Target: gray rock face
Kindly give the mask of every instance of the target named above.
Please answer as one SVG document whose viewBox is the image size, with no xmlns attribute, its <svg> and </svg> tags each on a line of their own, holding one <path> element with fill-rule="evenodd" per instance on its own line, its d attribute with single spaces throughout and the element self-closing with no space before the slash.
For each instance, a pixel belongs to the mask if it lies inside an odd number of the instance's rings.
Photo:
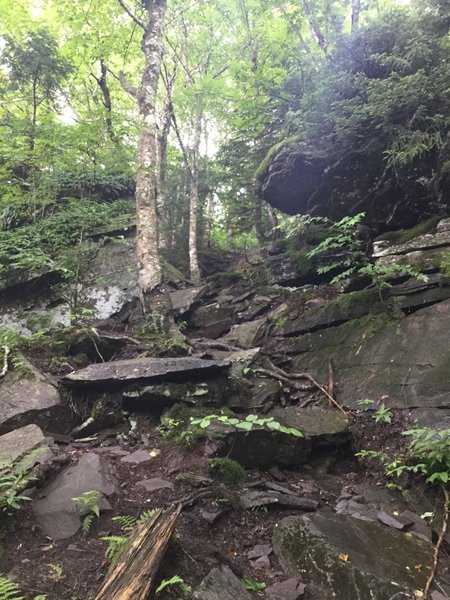
<svg viewBox="0 0 450 600">
<path fill-rule="evenodd" d="M 260 337 L 263 332 L 266 321 L 265 317 L 233 326 L 230 332 L 223 337 L 224 340 L 237 343 L 242 346 L 249 347 L 256 345 Z"/>
<path fill-rule="evenodd" d="M 423 590 L 433 559 L 433 546 L 425 541 L 382 525 L 332 513 L 319 513 L 297 517 L 287 517 L 274 529 L 274 549 L 285 572 L 290 575 L 299 577 L 306 583 L 324 587 L 329 592 L 324 592 L 323 598 L 371 600 L 390 600 L 394 597 L 399 600 L 409 600 L 412 590 Z M 419 570 L 414 567 L 418 564 L 422 565 Z"/>
<path fill-rule="evenodd" d="M 202 582 L 193 595 L 194 600 L 251 600 L 251 596 L 240 581 L 228 567 L 223 566 L 219 569 L 213 569 Z"/>
<path fill-rule="evenodd" d="M 199 301 L 198 299 L 201 293 L 204 289 L 204 285 L 203 287 L 196 287 L 177 290 L 169 294 L 172 305 L 173 313 L 179 316 L 183 315 L 197 306 Z"/>
<path fill-rule="evenodd" d="M 26 376 L 16 371 L 9 371 L 0 382 L 0 432 L 4 432 L 33 423 L 45 430 L 60 433 L 66 433 L 70 427 L 69 411 L 62 401 L 56 388 L 48 382 L 48 380 L 27 361 L 24 360 L 27 371 Z"/>
<path fill-rule="evenodd" d="M 273 585 L 266 589 L 265 593 L 268 600 L 299 600 L 304 597 L 306 585 L 300 582 L 296 579 L 292 578 Z"/>
<path fill-rule="evenodd" d="M 37 499 L 33 501 L 33 510 L 38 524 L 43 534 L 54 540 L 66 539 L 76 534 L 81 526 L 80 513 L 72 499 L 82 496 L 86 492 L 95 491 L 99 492 L 98 506 L 102 510 L 110 510 L 111 507 L 105 496 L 109 496 L 117 490 L 107 460 L 93 453 L 89 453 L 82 456 L 77 465 L 67 467 L 51 482 L 41 491 Z"/>
<path fill-rule="evenodd" d="M 23 457 L 31 452 L 41 447 L 43 453 L 49 451 L 42 431 L 37 425 L 31 424 L 0 436 L 0 460 L 7 460 L 12 462 Z M 40 452 L 36 452 L 36 459 L 39 459 Z"/>
<path fill-rule="evenodd" d="M 192 376 L 210 376 L 227 371 L 230 362 L 224 361 L 204 360 L 192 357 L 184 358 L 151 358 L 133 359 L 114 361 L 107 363 L 93 364 L 84 369 L 79 370 L 69 374 L 60 381 L 66 386 L 104 386 L 123 387 L 131 383 L 139 383 L 143 384 L 162 380 L 167 381 L 176 380 L 177 376 L 188 378 Z"/>
<path fill-rule="evenodd" d="M 354 320 L 342 325 L 300 337 L 295 342 L 295 352 L 300 354 L 293 364 L 295 370 L 309 372 L 320 381 L 326 381 L 328 360 L 332 358 L 339 381 L 339 399 L 355 409 L 362 398 L 380 399 L 384 394 L 386 402 L 407 408 L 450 408 L 449 390 L 450 384 L 448 333 L 448 324 L 450 316 L 450 299 L 423 309 L 401 320 L 392 320 L 386 315 L 380 315 L 369 319 Z"/>
<path fill-rule="evenodd" d="M 190 322 L 194 327 L 198 329 L 200 334 L 207 338 L 215 339 L 229 331 L 232 325 L 232 321 L 231 317 L 234 310 L 230 306 L 214 303 L 196 309 L 193 314 Z"/>
</svg>

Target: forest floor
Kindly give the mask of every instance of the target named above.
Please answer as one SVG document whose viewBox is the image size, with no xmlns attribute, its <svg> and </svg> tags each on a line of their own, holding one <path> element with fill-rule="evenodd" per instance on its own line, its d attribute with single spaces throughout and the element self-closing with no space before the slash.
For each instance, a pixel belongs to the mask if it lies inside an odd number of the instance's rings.
<svg viewBox="0 0 450 600">
<path fill-rule="evenodd" d="M 224 486 L 213 481 L 208 471 L 207 455 L 201 446 L 188 449 L 163 439 L 158 429 L 158 420 L 148 415 L 140 415 L 138 419 L 138 431 L 147 441 L 147 448 L 155 449 L 154 458 L 135 466 L 121 464 L 121 450 L 133 451 L 142 446 L 138 443 L 127 442 L 118 448 L 115 431 L 105 432 L 94 442 L 72 442 L 63 449 L 72 462 L 76 462 L 83 453 L 100 451 L 112 462 L 119 492 L 110 500 L 113 510 L 96 519 L 88 535 L 55 542 L 43 536 L 36 524 L 31 509 L 27 506 L 15 518 L 6 520 L 0 570 L 19 583 L 23 591 L 34 595 L 44 594 L 47 600 L 87 600 L 94 597 L 108 569 L 109 562 L 105 557 L 107 543 L 102 537 L 123 534 L 118 523 L 112 520 L 112 516 L 129 515 L 137 517 L 148 509 L 186 502 L 177 524 L 176 531 L 160 568 L 159 579 L 165 580 L 177 575 L 193 589 L 214 566 L 227 563 L 240 578 L 269 585 L 283 579 L 283 573 L 273 553 L 259 563 L 247 557 L 256 545 L 271 546 L 274 525 L 282 517 L 298 512 L 287 509 L 262 507 L 254 510 L 243 510 L 238 503 L 239 493 L 266 481 L 275 483 L 319 501 L 321 506 L 332 505 L 348 487 L 366 481 L 380 485 L 384 483 L 382 471 L 376 463 L 362 469 L 351 453 L 333 457 L 318 472 L 314 465 L 306 465 L 300 470 L 287 469 L 271 471 L 247 470 L 245 482 L 235 486 Z M 405 428 L 406 414 L 401 411 L 395 413 L 393 423 L 379 426 L 368 415 L 360 414 L 352 420 L 356 447 L 384 451 L 394 439 L 400 440 L 399 432 Z M 174 484 L 172 489 L 167 488 L 149 493 L 136 483 L 148 478 L 161 478 Z M 158 596 L 161 600 L 185 598 L 178 585 L 166 587 Z M 265 593 L 255 591 L 253 595 L 263 597 Z"/>
</svg>

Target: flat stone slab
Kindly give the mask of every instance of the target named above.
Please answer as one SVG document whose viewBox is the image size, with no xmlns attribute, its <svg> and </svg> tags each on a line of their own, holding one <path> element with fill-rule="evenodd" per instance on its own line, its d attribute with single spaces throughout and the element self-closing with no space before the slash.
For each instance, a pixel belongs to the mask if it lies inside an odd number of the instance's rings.
<svg viewBox="0 0 450 600">
<path fill-rule="evenodd" d="M 265 590 L 265 594 L 268 600 L 298 600 L 304 596 L 306 585 L 293 578 L 274 584 Z"/>
<path fill-rule="evenodd" d="M 99 492 L 98 506 L 102 510 L 111 510 L 111 506 L 105 497 L 113 494 L 117 489 L 107 461 L 93 452 L 82 455 L 77 465 L 67 467 L 51 482 L 41 491 L 37 499 L 33 501 L 33 510 L 38 524 L 43 534 L 54 540 L 66 539 L 76 534 L 81 526 L 80 512 L 73 499 L 81 496 L 86 492 L 95 491 Z"/>
<path fill-rule="evenodd" d="M 71 373 L 60 380 L 62 384 L 68 386 L 87 386 L 91 387 L 104 385 L 113 386 L 124 386 L 131 383 L 142 383 L 156 381 L 173 381 L 181 378 L 185 380 L 191 376 L 200 377 L 209 377 L 220 372 L 227 370 L 230 365 L 229 361 L 207 360 L 191 357 L 183 358 L 144 358 L 120 360 L 107 363 L 92 364 L 85 368 Z"/>
<path fill-rule="evenodd" d="M 144 488 L 145 490 L 150 492 L 157 491 L 161 489 L 174 489 L 174 484 L 169 481 L 158 478 L 153 478 L 151 479 L 144 480 L 137 482 L 137 485 Z"/>
<path fill-rule="evenodd" d="M 20 357 L 27 372 L 9 371 L 4 378 L 0 380 L 0 432 L 5 432 L 31 424 L 35 424 L 46 430 L 58 433 L 63 433 L 67 432 L 68 414 L 68 408 L 62 403 L 57 389 L 32 365 L 25 358 Z"/>
<path fill-rule="evenodd" d="M 133 464 L 137 465 L 151 460 L 151 458 L 148 452 L 141 449 L 139 449 L 125 456 L 121 460 L 122 463 L 126 463 Z"/>
<path fill-rule="evenodd" d="M 178 315 L 182 315 L 194 308 L 198 300 L 198 298 L 201 293 L 205 288 L 205 285 L 200 287 L 185 288 L 183 289 L 174 291 L 169 293 L 170 298 L 172 306 L 172 311 Z"/>
<path fill-rule="evenodd" d="M 41 429 L 37 425 L 31 424 L 0 436 L 0 461 L 7 460 L 13 462 L 41 447 L 43 453 L 48 450 L 44 435 Z M 39 459 L 39 453 L 36 453 L 36 458 Z"/>
<path fill-rule="evenodd" d="M 241 582 L 228 567 L 222 566 L 220 569 L 216 568 L 211 571 L 202 582 L 193 595 L 194 600 L 251 600 L 252 597 Z"/>
<path fill-rule="evenodd" d="M 433 562 L 433 545 L 411 535 L 376 523 L 359 520 L 329 512 L 284 518 L 275 528 L 273 542 L 275 551 L 285 572 L 290 576 L 300 578 L 306 583 L 332 590 L 333 598 L 368 600 L 410 600 L 412 591 L 423 589 Z M 443 569 L 449 565 L 448 560 L 444 560 Z"/>
</svg>

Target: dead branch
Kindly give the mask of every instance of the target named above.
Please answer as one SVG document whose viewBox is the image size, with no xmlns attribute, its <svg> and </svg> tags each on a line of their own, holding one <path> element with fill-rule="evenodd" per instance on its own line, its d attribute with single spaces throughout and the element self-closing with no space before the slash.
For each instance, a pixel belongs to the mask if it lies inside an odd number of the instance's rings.
<svg viewBox="0 0 450 600">
<path fill-rule="evenodd" d="M 430 598 L 430 590 L 435 578 L 439 561 L 439 554 L 447 533 L 450 513 L 450 501 L 449 492 L 446 486 L 443 485 L 442 488 L 444 496 L 444 512 L 442 525 L 438 540 L 435 546 L 432 569 L 423 591 L 424 599 L 427 600 Z"/>
<path fill-rule="evenodd" d="M 334 369 L 332 359 L 329 359 L 328 364 L 328 383 L 327 390 L 329 394 L 333 399 L 334 397 Z"/>
<path fill-rule="evenodd" d="M 181 510 L 181 505 L 164 511 L 158 510 L 152 518 L 138 527 L 131 537 L 126 548 L 114 564 L 96 597 L 96 600 L 147 600 L 150 591 L 154 584 L 160 562 L 165 552 L 175 527 L 176 522 Z"/>
</svg>

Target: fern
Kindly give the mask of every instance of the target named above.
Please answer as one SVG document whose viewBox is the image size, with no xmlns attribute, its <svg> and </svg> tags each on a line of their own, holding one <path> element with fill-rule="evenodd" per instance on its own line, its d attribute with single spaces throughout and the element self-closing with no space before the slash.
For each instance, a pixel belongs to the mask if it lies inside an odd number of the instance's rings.
<svg viewBox="0 0 450 600">
<path fill-rule="evenodd" d="M 112 521 L 117 522 L 120 526 L 123 532 L 129 532 L 133 530 L 136 526 L 137 524 L 137 520 L 135 517 L 128 515 L 120 515 L 112 518 Z"/>
<path fill-rule="evenodd" d="M 25 600 L 25 597 L 21 595 L 20 596 L 21 592 L 17 585 L 4 576 L 0 576 L 0 600 Z"/>
<path fill-rule="evenodd" d="M 100 538 L 108 543 L 105 553 L 105 558 L 112 562 L 116 560 L 123 550 L 128 541 L 128 536 L 104 536 Z"/>
<path fill-rule="evenodd" d="M 142 513 L 139 517 L 137 521 L 138 526 L 139 525 L 146 522 L 151 519 L 156 512 L 157 509 L 148 509 Z"/>
</svg>

